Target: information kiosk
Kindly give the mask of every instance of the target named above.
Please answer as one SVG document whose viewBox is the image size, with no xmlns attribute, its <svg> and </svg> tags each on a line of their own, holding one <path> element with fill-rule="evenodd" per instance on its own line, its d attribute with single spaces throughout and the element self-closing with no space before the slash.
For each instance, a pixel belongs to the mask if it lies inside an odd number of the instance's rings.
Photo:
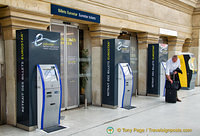
<svg viewBox="0 0 200 136">
<path fill-rule="evenodd" d="M 131 102 L 133 90 L 133 74 L 129 64 L 127 63 L 119 63 L 118 66 L 118 107 L 125 108 L 129 109 L 127 108 L 131 107 Z"/>
<path fill-rule="evenodd" d="M 39 65 L 41 64 L 37 65 L 37 109 L 38 127 L 39 129 L 43 129 L 55 126 L 58 126 L 60 123 L 60 116 L 61 104 L 62 100 L 61 99 L 62 97 L 62 93 L 61 80 L 57 66 L 55 64 L 49 65 L 51 64 Z"/>
<path fill-rule="evenodd" d="M 181 65 L 181 69 L 183 73 L 179 75 L 180 82 L 182 89 L 194 89 L 195 85 L 195 83 L 197 75 L 197 64 L 195 56 L 191 53 L 183 53 L 179 55 L 178 54 L 178 59 L 179 57 Z"/>
</svg>

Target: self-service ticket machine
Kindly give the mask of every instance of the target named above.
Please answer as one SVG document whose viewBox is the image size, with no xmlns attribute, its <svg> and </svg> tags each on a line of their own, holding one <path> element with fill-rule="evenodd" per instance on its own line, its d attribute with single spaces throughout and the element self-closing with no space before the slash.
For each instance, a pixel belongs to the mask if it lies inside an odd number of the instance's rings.
<svg viewBox="0 0 200 136">
<path fill-rule="evenodd" d="M 124 108 L 128 108 L 131 107 L 131 102 L 133 90 L 133 75 L 130 65 L 127 63 L 119 63 L 118 66 L 118 107 Z"/>
<path fill-rule="evenodd" d="M 40 129 L 44 129 L 55 126 L 59 126 L 60 122 L 60 116 L 61 104 L 62 92 L 61 81 L 58 69 L 56 65 L 55 64 L 39 65 L 41 64 L 37 65 L 37 112 L 38 128 Z"/>
<path fill-rule="evenodd" d="M 190 53 L 181 53 L 178 57 L 180 60 L 181 65 L 181 69 L 183 73 L 181 74 L 179 74 L 179 78 L 182 89 L 190 90 L 195 88 L 195 83 L 197 75 L 197 62 L 195 57 L 194 54 Z"/>
<path fill-rule="evenodd" d="M 160 65 L 160 97 L 164 97 L 165 96 L 165 92 L 164 94 L 165 90 L 166 76 L 166 62 L 161 62 Z"/>
</svg>

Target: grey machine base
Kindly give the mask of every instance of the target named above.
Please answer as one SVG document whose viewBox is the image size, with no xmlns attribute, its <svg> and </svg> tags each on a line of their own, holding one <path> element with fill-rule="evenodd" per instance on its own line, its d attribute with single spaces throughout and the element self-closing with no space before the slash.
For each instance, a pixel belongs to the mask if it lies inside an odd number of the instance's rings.
<svg viewBox="0 0 200 136">
<path fill-rule="evenodd" d="M 126 106 L 128 107 L 123 107 L 123 108 L 128 110 L 136 108 L 135 106 Z"/>
<path fill-rule="evenodd" d="M 59 126 L 54 126 L 42 129 L 46 132 L 49 133 L 60 130 L 66 128 L 66 127 L 58 125 Z"/>
</svg>

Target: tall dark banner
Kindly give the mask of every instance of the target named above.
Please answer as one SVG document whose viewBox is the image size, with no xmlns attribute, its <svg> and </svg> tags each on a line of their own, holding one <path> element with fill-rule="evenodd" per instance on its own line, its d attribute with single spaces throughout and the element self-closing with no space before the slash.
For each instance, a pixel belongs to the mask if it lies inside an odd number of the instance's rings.
<svg viewBox="0 0 200 136">
<path fill-rule="evenodd" d="M 36 69 L 37 64 L 56 64 L 60 70 L 60 33 L 45 31 L 35 30 L 29 29 L 25 29 L 23 30 L 17 30 L 16 35 L 16 47 L 17 69 L 17 124 L 23 125 L 29 127 L 37 125 L 37 67 Z"/>
<path fill-rule="evenodd" d="M 102 74 L 102 103 L 103 105 L 116 106 L 118 105 L 118 83 L 117 79 L 118 69 L 118 63 L 129 63 L 130 65 L 130 42 L 129 40 L 113 39 L 106 39 L 104 40 L 103 41 L 103 48 L 102 71 L 103 69 Z"/>
<path fill-rule="evenodd" d="M 147 94 L 160 95 L 160 68 L 161 62 L 166 62 L 168 59 L 168 45 L 166 44 L 149 44 L 148 47 L 148 59 L 147 82 Z"/>
</svg>

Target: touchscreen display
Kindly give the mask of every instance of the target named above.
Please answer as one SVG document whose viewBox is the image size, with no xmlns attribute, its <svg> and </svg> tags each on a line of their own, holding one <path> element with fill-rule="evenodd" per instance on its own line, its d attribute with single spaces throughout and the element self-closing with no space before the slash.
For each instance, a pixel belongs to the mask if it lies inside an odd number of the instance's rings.
<svg viewBox="0 0 200 136">
<path fill-rule="evenodd" d="M 125 66 L 123 66 L 123 68 L 125 75 L 130 75 L 131 74 L 131 70 L 129 66 L 127 65 Z"/>
<path fill-rule="evenodd" d="M 57 77 L 56 72 L 54 68 L 50 69 L 43 69 L 44 73 L 44 79 L 47 81 L 57 81 Z"/>
<path fill-rule="evenodd" d="M 196 58 L 192 56 L 191 57 L 188 62 L 190 69 L 191 70 L 194 72 L 192 73 L 197 72 L 197 67 Z"/>
</svg>

